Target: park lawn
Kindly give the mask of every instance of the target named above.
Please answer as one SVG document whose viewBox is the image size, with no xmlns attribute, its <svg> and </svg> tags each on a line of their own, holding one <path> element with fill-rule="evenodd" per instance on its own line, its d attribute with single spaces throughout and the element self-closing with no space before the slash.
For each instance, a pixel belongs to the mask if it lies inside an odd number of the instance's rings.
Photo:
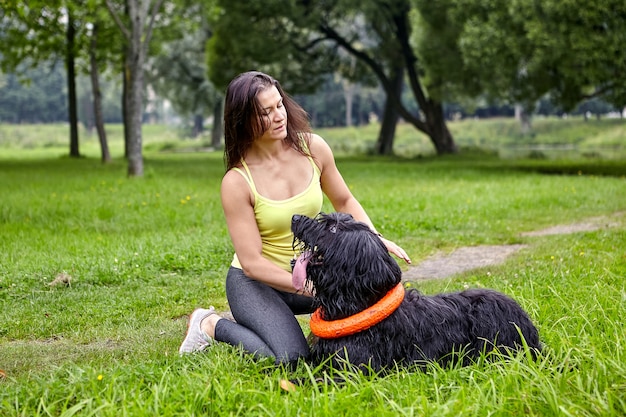
<svg viewBox="0 0 626 417">
<path fill-rule="evenodd" d="M 185 330 L 186 315 L 198 306 L 212 305 L 227 310 L 223 284 L 232 253 L 219 202 L 219 186 L 223 168 L 221 153 L 169 153 L 146 151 L 146 177 L 127 180 L 125 162 L 117 157 L 110 165 L 101 165 L 95 156 L 72 160 L 38 149 L 40 156 L 0 158 L 0 301 L 0 370 L 0 416 L 76 415 L 116 416 L 159 415 L 326 416 L 347 415 L 378 416 L 451 415 L 624 415 L 626 411 L 626 336 L 622 326 L 626 310 L 626 217 L 626 166 L 623 160 L 501 160 L 493 156 L 473 154 L 440 158 L 339 157 L 337 162 L 347 182 L 383 234 L 401 244 L 417 263 L 437 252 L 468 245 L 522 243 L 529 245 L 502 265 L 472 271 L 452 278 L 410 284 L 429 294 L 472 287 L 492 287 L 515 297 L 536 322 L 546 348 L 537 362 L 522 356 L 510 360 L 443 369 L 434 365 L 425 372 L 394 371 L 386 375 L 366 376 L 340 371 L 347 383 L 306 384 L 289 394 L 278 387 L 281 378 L 319 378 L 321 371 L 301 364 L 293 371 L 275 368 L 269 360 L 256 361 L 232 347 L 218 344 L 203 354 L 178 357 L 177 350 Z M 522 237 L 520 233 L 573 222 L 608 215 L 610 226 L 595 231 L 556 236 Z M 72 276 L 70 285 L 49 285 L 61 272 Z"/>
</svg>

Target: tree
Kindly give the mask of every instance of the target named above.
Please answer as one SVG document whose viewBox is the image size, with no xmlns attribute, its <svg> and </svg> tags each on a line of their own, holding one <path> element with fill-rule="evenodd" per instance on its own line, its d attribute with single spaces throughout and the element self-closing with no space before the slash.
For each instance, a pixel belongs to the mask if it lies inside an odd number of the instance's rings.
<svg viewBox="0 0 626 417">
<path fill-rule="evenodd" d="M 522 0 L 494 0 L 487 2 L 479 0 L 445 0 L 434 2 L 414 0 L 424 22 L 431 23 L 422 39 L 421 50 L 432 40 L 446 39 L 446 44 L 454 53 L 454 67 L 461 70 L 455 77 L 448 77 L 447 90 L 472 96 L 483 92 L 492 98 L 507 101 L 512 104 L 520 104 L 526 109 L 533 109 L 536 102 L 547 94 L 565 110 L 572 110 L 580 101 L 600 96 L 615 106 L 622 107 L 626 104 L 626 80 L 623 76 L 626 70 L 625 28 L 626 24 L 626 3 L 618 0 L 606 0 L 595 2 L 549 0 L 531 2 Z M 436 68 L 430 68 L 430 74 L 435 73 Z"/>
<path fill-rule="evenodd" d="M 115 24 L 111 19 L 107 10 L 101 7 L 101 0 L 74 0 L 80 3 L 81 21 L 84 28 L 82 32 L 84 39 L 83 46 L 82 72 L 88 73 L 91 84 L 93 115 L 94 123 L 98 136 L 101 148 L 101 159 L 103 163 L 107 163 L 111 160 L 104 122 L 103 95 L 101 85 L 101 73 L 112 67 L 117 67 L 119 60 L 119 54 L 121 39 L 119 32 Z"/>
<path fill-rule="evenodd" d="M 224 11 L 215 25 L 214 35 L 209 44 L 212 49 L 210 70 L 211 78 L 217 85 L 223 85 L 238 72 L 254 68 L 264 69 L 296 87 L 303 87 L 301 83 L 303 79 L 309 82 L 308 89 L 317 86 L 324 73 L 338 71 L 349 80 L 366 82 L 375 77 L 387 95 L 376 152 L 383 154 L 391 153 L 396 123 L 400 116 L 429 136 L 438 154 L 457 152 L 456 146 L 445 122 L 442 103 L 429 95 L 420 80 L 420 63 L 412 48 L 410 41 L 412 28 L 410 19 L 411 7 L 409 0 L 380 0 L 364 2 L 353 0 L 345 0 L 330 2 L 315 2 L 303 0 L 287 4 L 280 1 L 272 1 L 252 5 L 224 0 L 218 2 Z M 410 112 L 402 99 L 405 75 L 408 79 L 413 98 L 420 108 L 418 113 Z M 351 58 L 343 58 L 336 53 L 339 48 L 346 51 Z M 357 58 L 357 68 L 349 61 Z"/>
<path fill-rule="evenodd" d="M 78 120 L 76 86 L 76 57 L 77 53 L 76 42 L 76 33 L 75 20 L 73 15 L 73 11 L 71 7 L 67 7 L 65 12 L 67 20 L 65 33 L 66 35 L 65 58 L 67 74 L 68 96 L 69 111 L 70 131 L 70 157 L 80 157 L 79 147 L 78 126 Z"/>
<path fill-rule="evenodd" d="M 70 157 L 80 157 L 79 146 L 76 89 L 76 59 L 78 48 L 76 41 L 77 29 L 74 13 L 73 3 L 69 1 L 58 0 L 56 1 L 34 1 L 28 2 L 10 1 L 5 4 L 1 28 L 3 43 L 9 44 L 13 47 L 3 50 L 1 65 L 4 70 L 17 70 L 23 63 L 34 66 L 42 62 L 63 58 L 67 73 L 66 80 L 68 92 L 68 115 L 70 123 Z"/>
<path fill-rule="evenodd" d="M 125 111 L 129 115 L 125 119 L 129 134 L 128 143 L 128 175 L 132 177 L 143 176 L 142 127 L 144 76 L 144 65 L 146 60 L 155 22 L 164 0 L 125 0 L 124 5 L 115 4 L 110 0 L 105 0 L 108 9 L 121 32 L 125 40 L 125 80 L 127 84 L 128 99 Z M 125 18 L 127 12 L 128 19 Z"/>
<path fill-rule="evenodd" d="M 91 37 L 89 52 L 90 74 L 90 78 L 92 89 L 95 124 L 97 130 L 101 148 L 101 159 L 103 163 L 107 163 L 111 161 L 111 157 L 106 136 L 106 132 L 104 128 L 104 119 L 102 107 L 102 94 L 100 86 L 98 63 L 96 52 L 98 48 L 99 40 L 99 22 L 92 23 L 90 39 Z"/>
<path fill-rule="evenodd" d="M 99 90 L 99 67 L 105 67 L 110 60 L 110 51 L 115 45 L 108 22 L 102 19 L 101 7 L 94 0 L 58 0 L 51 1 L 12 1 L 7 3 L 6 11 L 11 19 L 3 19 L 0 31 L 4 41 L 11 46 L 2 57 L 2 67 L 14 70 L 28 71 L 27 67 L 21 64 L 37 65 L 42 62 L 53 62 L 62 58 L 66 64 L 67 104 L 70 125 L 70 156 L 79 157 L 78 116 L 76 89 L 76 77 L 80 72 L 91 73 L 95 119 L 101 146 L 103 163 L 110 160 L 104 127 Z"/>
</svg>

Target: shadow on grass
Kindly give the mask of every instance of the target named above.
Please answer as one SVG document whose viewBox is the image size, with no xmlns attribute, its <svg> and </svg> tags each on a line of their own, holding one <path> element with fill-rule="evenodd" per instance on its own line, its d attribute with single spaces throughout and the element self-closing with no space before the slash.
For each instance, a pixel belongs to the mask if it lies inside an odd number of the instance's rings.
<svg viewBox="0 0 626 417">
<path fill-rule="evenodd" d="M 594 158 L 586 159 L 535 159 L 531 158 L 517 159 L 503 159 L 488 151 L 470 150 L 454 155 L 420 157 L 408 159 L 402 158 L 393 158 L 395 162 L 432 164 L 441 169 L 475 169 L 487 171 L 513 171 L 528 172 L 549 175 L 557 175 L 578 176 L 583 175 L 590 176 L 626 177 L 626 160 L 620 159 L 611 160 Z"/>
</svg>

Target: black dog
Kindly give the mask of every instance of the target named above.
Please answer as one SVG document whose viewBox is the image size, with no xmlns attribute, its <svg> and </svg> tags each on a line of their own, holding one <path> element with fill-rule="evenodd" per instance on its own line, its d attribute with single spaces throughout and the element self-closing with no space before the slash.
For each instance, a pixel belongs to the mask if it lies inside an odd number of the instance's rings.
<svg viewBox="0 0 626 417">
<path fill-rule="evenodd" d="M 526 313 L 514 300 L 496 291 L 483 289 L 472 289 L 461 292 L 426 296 L 414 289 L 404 290 L 401 280 L 401 270 L 380 239 L 366 224 L 355 221 L 350 215 L 341 213 L 321 214 L 313 219 L 305 216 L 293 216 L 294 247 L 302 252 L 294 266 L 293 279 L 296 290 L 312 286 L 318 308 L 311 321 L 312 332 L 317 335 L 312 344 L 312 361 L 318 364 L 330 360 L 334 367 L 347 363 L 367 366 L 376 371 L 400 366 L 423 365 L 431 360 L 445 365 L 453 361 L 459 361 L 466 366 L 481 355 L 495 350 L 507 355 L 527 345 L 533 357 L 540 349 L 538 332 Z"/>
</svg>

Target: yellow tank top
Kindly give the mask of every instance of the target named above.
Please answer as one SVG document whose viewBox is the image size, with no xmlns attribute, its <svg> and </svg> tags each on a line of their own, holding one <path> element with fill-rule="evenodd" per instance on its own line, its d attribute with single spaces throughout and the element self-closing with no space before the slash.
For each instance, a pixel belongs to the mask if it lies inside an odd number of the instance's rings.
<svg viewBox="0 0 626 417">
<path fill-rule="evenodd" d="M 294 258 L 293 241 L 293 235 L 291 231 L 291 219 L 294 214 L 306 215 L 313 218 L 322 210 L 323 196 L 320 183 L 320 170 L 310 156 L 309 158 L 313 171 L 311 182 L 305 190 L 294 196 L 284 200 L 274 200 L 261 196 L 257 191 L 246 163 L 242 159 L 242 164 L 246 172 L 238 168 L 232 168 L 243 176 L 249 185 L 254 196 L 254 211 L 262 242 L 262 255 L 269 260 L 287 271 L 291 271 L 290 261 Z M 241 264 L 235 253 L 231 266 L 241 268 Z"/>
</svg>

